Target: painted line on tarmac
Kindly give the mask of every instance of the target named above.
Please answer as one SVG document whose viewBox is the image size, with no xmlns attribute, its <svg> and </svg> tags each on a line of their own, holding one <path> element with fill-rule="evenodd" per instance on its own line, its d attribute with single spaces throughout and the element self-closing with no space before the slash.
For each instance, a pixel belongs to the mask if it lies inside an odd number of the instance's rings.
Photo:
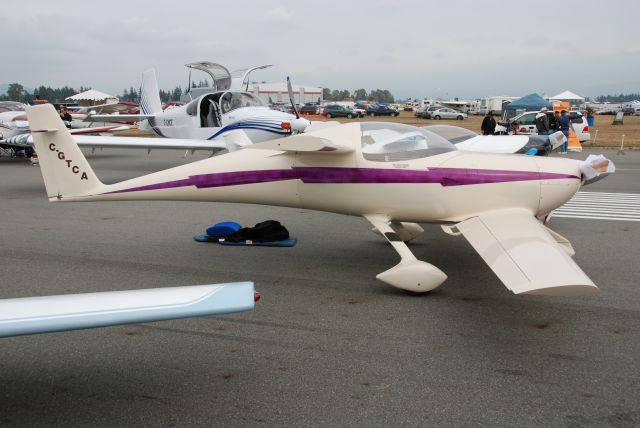
<svg viewBox="0 0 640 428">
<path fill-rule="evenodd" d="M 573 198 L 564 205 L 553 212 L 551 217 L 570 218 L 576 218 L 602 220 L 627 221 L 640 221 L 640 194 L 624 193 L 596 192 L 578 192 Z"/>
</svg>

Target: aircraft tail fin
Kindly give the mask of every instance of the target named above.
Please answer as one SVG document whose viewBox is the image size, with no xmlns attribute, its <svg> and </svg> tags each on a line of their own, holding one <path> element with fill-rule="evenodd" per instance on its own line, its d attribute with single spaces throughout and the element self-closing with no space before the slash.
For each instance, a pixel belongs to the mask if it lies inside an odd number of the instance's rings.
<svg viewBox="0 0 640 428">
<path fill-rule="evenodd" d="M 96 176 L 85 157 L 61 119 L 52 104 L 45 104 L 26 108 L 26 112 L 28 117 L 34 144 L 44 181 L 48 197 L 54 200 L 61 200 L 65 197 L 86 196 L 102 191 L 107 187 Z"/>
<path fill-rule="evenodd" d="M 160 98 L 156 74 L 155 69 L 152 68 L 142 73 L 142 83 L 140 93 L 140 110 L 143 114 L 150 115 L 162 112 L 162 106 Z"/>
</svg>

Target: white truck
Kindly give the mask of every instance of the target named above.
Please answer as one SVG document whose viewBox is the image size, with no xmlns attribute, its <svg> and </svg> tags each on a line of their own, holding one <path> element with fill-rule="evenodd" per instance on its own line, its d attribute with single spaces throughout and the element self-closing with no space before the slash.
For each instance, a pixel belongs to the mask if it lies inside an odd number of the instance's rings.
<svg viewBox="0 0 640 428">
<path fill-rule="evenodd" d="M 501 115 L 502 113 L 504 104 L 506 104 L 519 98 L 520 97 L 500 96 L 495 96 L 491 97 L 480 99 L 480 105 L 478 110 L 479 114 L 484 115 L 491 112 L 495 115 Z"/>
</svg>

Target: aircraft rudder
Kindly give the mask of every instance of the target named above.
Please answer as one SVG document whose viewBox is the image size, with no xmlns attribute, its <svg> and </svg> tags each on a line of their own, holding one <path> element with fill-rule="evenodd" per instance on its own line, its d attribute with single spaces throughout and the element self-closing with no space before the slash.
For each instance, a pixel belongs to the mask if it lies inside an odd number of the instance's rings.
<svg viewBox="0 0 640 428">
<path fill-rule="evenodd" d="M 61 200 L 65 197 L 84 196 L 92 194 L 97 190 L 106 187 L 97 177 L 87 161 L 85 157 L 59 116 L 52 104 L 45 104 L 38 106 L 28 107 L 26 111 L 33 138 L 34 147 L 38 156 L 40 166 L 49 199 Z"/>
<path fill-rule="evenodd" d="M 155 69 L 153 68 L 145 71 L 142 76 L 142 83 L 140 93 L 140 111 L 144 114 L 156 114 L 162 112 L 162 104 L 160 98 L 159 91 Z"/>
</svg>

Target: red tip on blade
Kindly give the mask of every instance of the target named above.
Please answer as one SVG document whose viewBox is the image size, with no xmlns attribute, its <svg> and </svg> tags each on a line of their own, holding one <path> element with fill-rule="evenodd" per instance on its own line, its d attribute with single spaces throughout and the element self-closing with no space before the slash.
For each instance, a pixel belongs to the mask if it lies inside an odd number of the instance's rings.
<svg viewBox="0 0 640 428">
<path fill-rule="evenodd" d="M 256 302 L 260 300 L 261 298 L 261 296 L 259 292 L 255 291 L 254 294 L 254 302 Z"/>
</svg>

